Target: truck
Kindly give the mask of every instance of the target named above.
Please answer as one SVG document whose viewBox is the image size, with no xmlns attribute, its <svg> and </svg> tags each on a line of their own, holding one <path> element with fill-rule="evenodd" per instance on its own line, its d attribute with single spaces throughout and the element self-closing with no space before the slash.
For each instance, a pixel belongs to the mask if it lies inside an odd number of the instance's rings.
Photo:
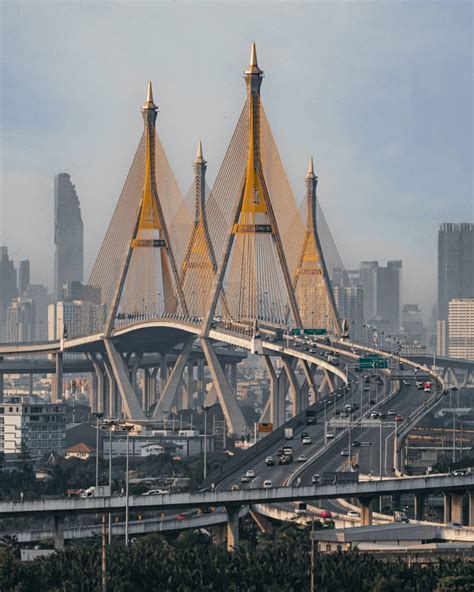
<svg viewBox="0 0 474 592">
<path fill-rule="evenodd" d="M 109 497 L 111 494 L 110 490 L 110 486 L 92 486 L 81 492 L 79 497 L 84 498 L 88 498 L 95 497 L 93 498 L 102 497 Z"/>
<path fill-rule="evenodd" d="M 284 446 L 283 449 L 283 454 L 284 456 L 293 455 L 293 447 L 289 446 Z"/>
<path fill-rule="evenodd" d="M 293 439 L 293 428 L 285 428 L 285 439 L 288 440 Z"/>
<path fill-rule="evenodd" d="M 279 458 L 278 463 L 280 465 L 286 465 L 291 464 L 291 463 L 293 460 L 293 454 L 285 454 Z"/>
<path fill-rule="evenodd" d="M 314 409 L 310 409 L 305 412 L 305 421 L 306 425 L 311 425 L 316 424 L 316 412 Z"/>
</svg>

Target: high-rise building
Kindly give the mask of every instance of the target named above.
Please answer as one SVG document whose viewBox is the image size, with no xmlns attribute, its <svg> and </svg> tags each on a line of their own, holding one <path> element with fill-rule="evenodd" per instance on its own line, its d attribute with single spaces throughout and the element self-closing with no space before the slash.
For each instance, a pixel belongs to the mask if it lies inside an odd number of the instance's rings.
<svg viewBox="0 0 474 592">
<path fill-rule="evenodd" d="M 18 295 L 17 288 L 17 273 L 13 261 L 9 259 L 8 251 L 8 247 L 4 246 L 0 246 L 0 341 L 6 341 L 7 339 L 6 319 L 7 311 L 10 301 Z"/>
<path fill-rule="evenodd" d="M 387 267 L 379 266 L 377 273 L 377 313 L 381 318 L 387 322 L 387 330 L 392 333 L 400 331 L 401 292 L 401 283 L 402 261 L 398 260 L 394 261 L 387 261 Z"/>
<path fill-rule="evenodd" d="M 349 335 L 352 340 L 362 342 L 364 341 L 364 318 L 363 314 L 364 292 L 360 286 L 348 287 L 334 286 L 333 289 L 335 302 L 337 307 L 338 315 L 341 319 L 346 319 L 349 323 Z"/>
<path fill-rule="evenodd" d="M 28 287 L 30 283 L 30 260 L 24 260 L 20 261 L 18 271 L 18 292 L 19 296 L 22 296 Z"/>
<path fill-rule="evenodd" d="M 54 240 L 56 246 L 55 255 L 54 280 L 55 299 L 62 299 L 63 285 L 69 282 L 82 282 L 83 278 L 83 224 L 79 200 L 74 186 L 71 182 L 69 174 L 61 173 L 55 176 L 54 191 L 54 217 L 55 221 Z"/>
<path fill-rule="evenodd" d="M 417 304 L 405 304 L 402 309 L 401 314 L 401 320 L 402 330 L 404 334 L 410 337 L 411 341 L 417 341 L 422 344 L 424 337 L 424 329 L 421 310 Z"/>
<path fill-rule="evenodd" d="M 33 458 L 39 458 L 50 452 L 61 455 L 64 451 L 65 444 L 66 407 L 65 403 L 47 403 L 36 397 L 25 399 L 17 397 L 9 397 L 0 406 L 0 453 L 7 455 L 18 455 L 25 447 Z"/>
<path fill-rule="evenodd" d="M 379 325 L 384 327 L 384 332 L 395 333 L 400 330 L 401 290 L 401 283 L 402 261 L 396 260 L 394 261 L 388 261 L 386 267 L 379 265 L 378 261 L 364 261 L 360 263 L 358 283 L 363 288 L 364 294 L 364 317 L 369 322 L 374 321 Z"/>
<path fill-rule="evenodd" d="M 450 300 L 448 310 L 448 356 L 460 359 L 474 360 L 474 298 L 470 299 L 454 299 Z"/>
<path fill-rule="evenodd" d="M 437 341 L 438 347 L 437 351 L 439 355 L 447 353 L 448 347 L 447 341 L 449 333 L 449 326 L 446 331 L 445 325 L 448 320 L 450 301 L 454 299 L 466 299 L 474 298 L 474 223 L 442 223 L 438 235 L 438 300 L 437 327 L 438 337 Z M 442 333 L 444 340 L 439 339 Z"/>
<path fill-rule="evenodd" d="M 44 341 L 48 339 L 48 306 L 50 302 L 50 296 L 46 287 L 41 284 L 30 284 L 24 293 L 24 297 L 33 302 L 34 322 L 33 339 L 36 341 Z"/>
<path fill-rule="evenodd" d="M 362 286 L 364 293 L 364 317 L 368 322 L 377 316 L 377 279 L 378 261 L 364 261 L 360 263 L 358 285 Z"/>
<path fill-rule="evenodd" d="M 24 297 L 19 297 L 12 300 L 7 310 L 7 338 L 8 342 L 17 342 L 34 341 L 34 306 L 32 301 Z"/>
</svg>

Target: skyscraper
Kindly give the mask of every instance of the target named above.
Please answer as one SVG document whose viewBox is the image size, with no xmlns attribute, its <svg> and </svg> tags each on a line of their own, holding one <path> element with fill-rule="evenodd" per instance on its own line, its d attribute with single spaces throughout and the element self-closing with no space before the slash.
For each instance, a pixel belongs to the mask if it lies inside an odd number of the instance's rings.
<svg viewBox="0 0 474 592">
<path fill-rule="evenodd" d="M 474 224 L 470 223 L 442 223 L 438 235 L 438 275 L 437 354 L 442 355 L 448 354 L 448 345 L 447 341 L 449 333 L 447 325 L 449 310 L 449 302 L 454 299 L 464 299 L 474 298 Z"/>
<path fill-rule="evenodd" d="M 17 296 L 17 273 L 13 261 L 9 259 L 8 250 L 7 246 L 1 246 L 0 249 L 0 341 L 6 341 L 7 337 L 6 322 L 6 318 L 7 310 L 11 300 Z"/>
<path fill-rule="evenodd" d="M 449 302 L 448 325 L 449 329 L 448 334 L 448 353 L 450 357 L 462 359 L 474 360 L 474 299 L 453 299 Z"/>
<path fill-rule="evenodd" d="M 18 271 L 18 293 L 21 297 L 28 287 L 30 283 L 30 260 L 24 260 L 20 261 Z"/>
<path fill-rule="evenodd" d="M 54 191 L 54 219 L 55 223 L 54 234 L 54 241 L 56 246 L 55 255 L 54 282 L 55 298 L 61 300 L 63 285 L 73 281 L 83 282 L 83 224 L 79 200 L 74 186 L 71 182 L 69 174 L 61 173 L 55 176 Z"/>
<path fill-rule="evenodd" d="M 474 298 L 474 224 L 470 223 L 455 224 L 451 223 L 442 223 L 438 235 L 438 320 L 448 320 L 449 301 L 456 298 Z"/>
</svg>

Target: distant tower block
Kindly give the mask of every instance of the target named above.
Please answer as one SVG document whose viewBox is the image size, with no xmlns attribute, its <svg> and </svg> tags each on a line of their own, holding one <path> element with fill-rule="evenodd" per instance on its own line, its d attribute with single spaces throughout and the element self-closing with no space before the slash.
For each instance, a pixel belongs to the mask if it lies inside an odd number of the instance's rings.
<svg viewBox="0 0 474 592">
<path fill-rule="evenodd" d="M 337 310 L 317 230 L 316 209 L 316 190 L 318 179 L 314 172 L 313 160 L 311 157 L 305 181 L 306 188 L 307 216 L 305 238 L 299 259 L 294 281 L 294 286 L 304 328 L 324 328 L 333 333 L 339 334 L 340 330 L 337 318 Z"/>
<path fill-rule="evenodd" d="M 267 187 L 261 153 L 262 145 L 267 145 L 271 140 L 269 130 L 264 137 L 261 124 L 264 115 L 260 100 L 260 89 L 264 72 L 258 67 L 255 44 L 252 42 L 250 63 L 244 74 L 247 88 L 247 118 L 246 145 L 238 148 L 246 150 L 245 169 L 238 194 L 230 195 L 224 191 L 220 197 L 223 201 L 234 200 L 232 224 L 222 251 L 212 297 L 203 331 L 208 331 L 220 297 L 225 293 L 228 312 L 222 307 L 223 321 L 251 332 L 257 321 L 279 324 L 294 323 L 300 325 L 299 313 L 272 199 Z M 228 206 L 221 202 L 222 211 Z M 234 137 L 239 135 L 237 127 Z"/>
<path fill-rule="evenodd" d="M 183 262 L 181 272 L 181 283 L 186 298 L 189 314 L 194 317 L 203 318 L 209 297 L 209 293 L 212 286 L 217 268 L 213 246 L 210 238 L 206 214 L 206 187 L 205 176 L 207 163 L 203 156 L 202 143 L 198 142 L 197 158 L 193 161 L 194 175 L 194 200 L 195 204 L 193 229 Z"/>
</svg>

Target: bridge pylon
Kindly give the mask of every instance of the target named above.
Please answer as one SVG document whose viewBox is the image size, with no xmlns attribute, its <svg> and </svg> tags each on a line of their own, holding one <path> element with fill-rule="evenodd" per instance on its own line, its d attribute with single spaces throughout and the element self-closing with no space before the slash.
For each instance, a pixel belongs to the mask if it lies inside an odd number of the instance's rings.
<svg viewBox="0 0 474 592">
<path fill-rule="evenodd" d="M 247 90 L 247 101 L 210 197 L 214 207 L 214 227 L 227 223 L 226 235 L 221 242 L 219 262 L 210 299 L 203 325 L 203 336 L 208 334 L 215 316 L 222 317 L 222 321 L 229 329 L 250 333 L 254 330 L 255 322 L 263 321 L 280 326 L 289 323 L 301 325 L 299 312 L 280 228 L 281 220 L 277 215 L 275 204 L 278 196 L 268 189 L 275 188 L 276 184 L 268 184 L 266 173 L 271 177 L 270 183 L 281 172 L 274 167 L 281 165 L 261 103 L 260 94 L 263 72 L 258 66 L 255 43 L 252 43 L 250 63 L 244 74 Z M 279 213 L 285 212 L 285 206 L 290 216 L 292 212 L 287 193 L 279 197 Z M 238 179 L 231 194 L 225 182 L 226 177 Z M 233 162 L 228 164 L 227 155 L 232 155 Z M 226 306 L 221 305 L 224 291 Z M 236 173 L 229 169 L 241 166 Z M 221 315 L 216 314 L 219 303 Z"/>
<path fill-rule="evenodd" d="M 317 198 L 316 191 L 318 179 L 314 171 L 313 157 L 309 159 L 308 173 L 305 178 L 306 192 L 306 232 L 294 278 L 294 288 L 299 307 L 303 328 L 323 328 L 339 336 L 340 330 L 336 304 L 318 232 L 316 213 Z"/>
</svg>

